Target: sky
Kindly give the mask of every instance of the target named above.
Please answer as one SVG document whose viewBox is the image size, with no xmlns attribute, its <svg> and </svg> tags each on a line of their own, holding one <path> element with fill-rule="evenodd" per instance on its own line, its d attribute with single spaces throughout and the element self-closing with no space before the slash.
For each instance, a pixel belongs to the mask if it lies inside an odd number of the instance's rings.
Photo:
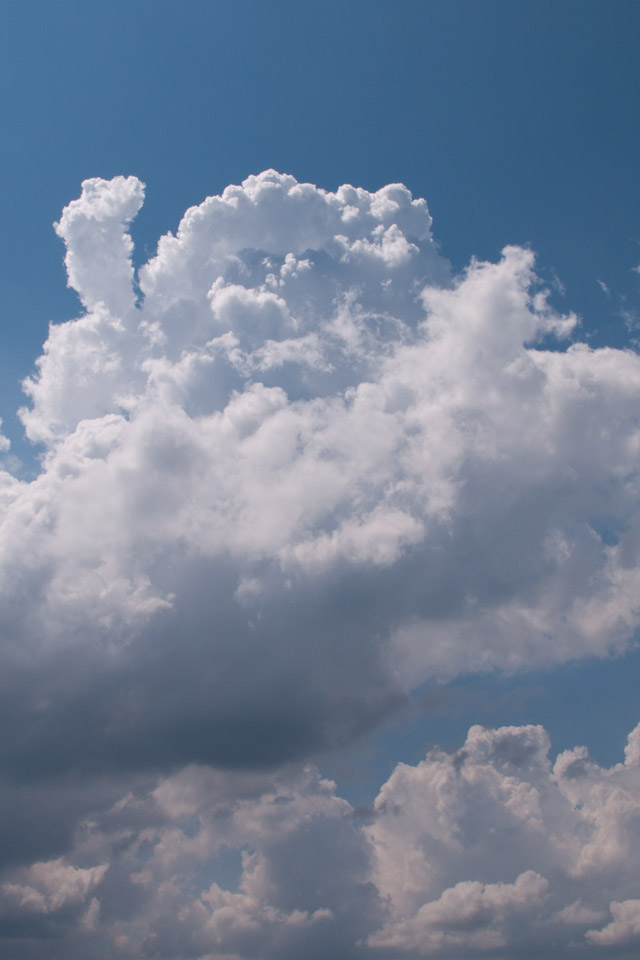
<svg viewBox="0 0 640 960">
<path fill-rule="evenodd" d="M 636 690 L 640 657 L 640 358 L 637 3 L 412 0 L 352 2 L 113 0 L 109 3 L 6 1 L 0 12 L 2 243 L 0 407 L 0 705 L 4 734 L 0 751 L 0 941 L 7 960 L 103 960 L 150 957 L 171 960 L 377 960 L 637 957 L 640 944 L 640 715 Z"/>
</svg>

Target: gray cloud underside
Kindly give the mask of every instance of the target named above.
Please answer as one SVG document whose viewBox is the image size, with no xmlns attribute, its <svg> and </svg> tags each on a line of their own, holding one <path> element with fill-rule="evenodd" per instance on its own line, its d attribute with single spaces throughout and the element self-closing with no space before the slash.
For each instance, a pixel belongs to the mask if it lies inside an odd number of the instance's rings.
<svg viewBox="0 0 640 960">
<path fill-rule="evenodd" d="M 497 264 L 474 262 L 458 277 L 435 249 L 427 206 L 398 184 L 373 193 L 343 186 L 334 195 L 269 170 L 187 211 L 176 236 L 163 236 L 154 257 L 134 275 L 128 226 L 143 200 L 143 185 L 134 177 L 86 181 L 55 227 L 67 246 L 67 274 L 84 307 L 80 318 L 52 328 L 34 373 L 24 384 L 30 403 L 20 412 L 27 434 L 44 449 L 41 472 L 31 483 L 0 473 L 0 709 L 7 823 L 26 824 L 47 807 L 30 839 L 8 845 L 5 936 L 38 929 L 48 939 L 73 928 L 77 951 L 121 950 L 125 956 L 313 956 L 316 949 L 365 953 L 493 951 L 501 956 L 534 906 L 544 930 L 569 930 L 585 950 L 618 943 L 638 923 L 630 884 L 604 884 L 598 899 L 568 852 L 556 884 L 554 861 L 519 853 L 496 872 L 475 866 L 461 825 L 459 863 L 443 838 L 441 869 L 429 841 L 412 900 L 392 851 L 419 849 L 430 828 L 407 824 L 407 838 L 382 834 L 408 815 L 377 814 L 371 826 L 356 825 L 346 803 L 295 764 L 377 726 L 420 685 L 487 670 L 511 671 L 625 650 L 640 618 L 638 488 L 640 361 L 632 351 L 590 348 L 576 340 L 577 320 L 553 311 L 535 275 L 532 252 L 510 246 Z M 203 849 L 245 851 L 241 887 L 182 886 L 199 862 L 203 822 L 170 826 L 149 785 L 193 777 L 229 784 L 229 811 L 254 810 L 259 825 Z M 295 896 L 282 872 L 304 847 L 300 823 L 310 822 L 309 858 L 326 854 L 326 893 L 303 893 L 311 882 L 302 865 Z M 279 769 L 293 796 L 271 842 L 265 838 L 266 778 Z M 135 857 L 155 856 L 172 829 L 186 866 L 147 876 Z M 91 810 L 99 821 L 94 857 L 81 842 Z M 122 854 L 105 819 L 110 808 L 123 816 Z M 449 930 L 460 903 L 471 911 L 459 936 Z M 187 916 L 193 939 L 184 947 L 183 923 L 170 924 L 168 917 Z M 558 836 L 555 806 L 539 836 Z M 40 955 L 22 938 L 14 956 Z M 501 818 L 507 789 L 494 784 Z M 489 846 L 479 845 L 477 863 L 488 864 Z M 380 796 L 400 787 L 397 771 Z"/>
</svg>

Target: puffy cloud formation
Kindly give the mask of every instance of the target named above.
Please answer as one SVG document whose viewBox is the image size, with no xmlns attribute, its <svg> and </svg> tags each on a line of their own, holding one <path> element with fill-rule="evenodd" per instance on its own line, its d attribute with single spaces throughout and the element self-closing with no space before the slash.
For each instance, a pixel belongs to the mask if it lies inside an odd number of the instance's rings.
<svg viewBox="0 0 640 960">
<path fill-rule="evenodd" d="M 639 945 L 627 921 L 634 909 L 615 898 L 632 894 L 639 880 L 636 858 L 629 855 L 640 839 L 640 768 L 637 755 L 640 727 L 630 734 L 625 763 L 606 770 L 594 764 L 584 746 L 561 753 L 552 767 L 548 759 L 549 741 L 543 727 L 529 726 L 491 730 L 473 726 L 462 749 L 452 756 L 435 749 L 416 768 L 399 764 L 374 804 L 374 819 L 367 831 L 375 852 L 374 880 L 390 904 L 390 917 L 370 939 L 371 944 L 417 956 L 464 955 L 485 950 L 507 950 L 506 955 L 519 956 L 525 948 L 545 954 L 555 949 L 582 946 L 599 943 Z M 600 930 L 611 912 L 615 922 Z"/>
<path fill-rule="evenodd" d="M 427 680 L 496 667 L 507 670 L 623 649 L 640 617 L 637 453 L 640 359 L 628 351 L 557 345 L 574 328 L 575 317 L 555 314 L 536 285 L 531 252 L 509 247 L 498 264 L 476 263 L 455 279 L 433 245 L 427 206 L 398 184 L 372 194 L 346 186 L 331 194 L 269 170 L 187 211 L 176 236 L 166 235 L 134 284 L 128 225 L 142 202 L 143 186 L 134 177 L 86 181 L 55 227 L 67 245 L 66 270 L 87 311 L 80 318 L 52 328 L 34 376 L 24 384 L 32 404 L 20 413 L 29 437 L 46 445 L 41 474 L 29 484 L 2 476 L 2 603 L 4 706 L 22 735 L 1 748 L 11 770 L 46 761 L 51 767 L 196 762 L 255 765 L 278 762 L 349 737 L 378 722 L 411 688 Z"/>
<path fill-rule="evenodd" d="M 194 765 L 128 794 L 79 821 L 65 857 L 6 871 L 0 890 L 0 924 L 40 923 L 43 934 L 54 929 L 64 934 L 64 954 L 26 943 L 22 956 L 171 957 L 175 960 L 223 958 L 370 958 L 570 956 L 579 958 L 615 955 L 631 960 L 640 945 L 637 857 L 629 855 L 638 845 L 640 826 L 640 726 L 630 735 L 626 763 L 600 769 L 582 747 L 562 753 L 551 766 L 548 739 L 541 726 L 471 729 L 464 747 L 452 755 L 434 749 L 415 767 L 399 764 L 368 811 L 358 814 L 313 767 L 283 769 L 273 774 L 218 771 Z"/>
<path fill-rule="evenodd" d="M 405 952 L 410 955 L 509 950 L 523 928 L 589 949 L 626 942 L 637 925 L 637 901 L 619 863 L 631 835 L 616 772 L 596 774 L 580 754 L 559 786 L 549 775 L 542 732 L 472 732 L 463 756 L 430 758 L 412 772 L 400 767 L 383 790 L 367 827 L 317 774 L 291 766 L 378 725 L 421 684 L 492 669 L 510 671 L 624 650 L 640 621 L 638 486 L 640 360 L 635 353 L 574 343 L 577 318 L 556 313 L 536 278 L 532 252 L 510 246 L 497 264 L 474 262 L 458 277 L 434 247 L 427 205 L 396 184 L 372 193 L 345 185 L 332 194 L 268 170 L 187 211 L 176 234 L 160 238 L 156 257 L 134 272 L 128 227 L 144 198 L 136 177 L 86 181 L 55 227 L 67 248 L 67 274 L 84 307 L 81 317 L 52 328 L 34 373 L 23 385 L 30 402 L 20 413 L 27 435 L 43 449 L 40 473 L 29 483 L 0 473 L 0 702 L 7 866 L 2 895 L 9 937 L 27 914 L 47 936 L 73 929 L 78 955 L 233 957 Z M 240 883 L 220 883 L 226 852 L 234 855 Z M 567 798 L 577 783 L 586 788 L 579 816 Z M 46 794 L 47 817 L 28 829 Z"/>
</svg>

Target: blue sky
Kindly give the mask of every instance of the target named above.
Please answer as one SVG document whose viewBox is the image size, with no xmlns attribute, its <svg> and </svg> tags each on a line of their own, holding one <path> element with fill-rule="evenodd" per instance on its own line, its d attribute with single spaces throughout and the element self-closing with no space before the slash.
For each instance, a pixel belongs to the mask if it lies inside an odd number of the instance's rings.
<svg viewBox="0 0 640 960">
<path fill-rule="evenodd" d="M 640 199 L 637 183 L 640 7 L 635 2 L 297 1 L 6 2 L 0 14 L 2 241 L 0 413 L 12 453 L 4 465 L 27 482 L 18 494 L 7 479 L 5 632 L 8 722 L 21 730 L 5 752 L 8 797 L 26 839 L 0 882 L 33 893 L 0 909 L 0 935 L 30 923 L 48 945 L 57 885 L 99 891 L 68 896 L 61 957 L 142 956 L 153 934 L 167 956 L 315 957 L 327 942 L 350 958 L 361 940 L 376 957 L 448 956 L 477 956 L 483 939 L 437 940 L 457 884 L 485 882 L 479 902 L 504 895 L 504 911 L 543 902 L 547 868 L 580 877 L 584 861 L 562 868 L 524 853 L 516 871 L 442 860 L 440 886 L 424 885 L 425 922 L 389 878 L 399 873 L 379 850 L 421 844 L 429 826 L 387 826 L 383 806 L 401 792 L 402 762 L 413 765 L 402 797 L 418 796 L 423 753 L 436 744 L 452 754 L 473 727 L 543 725 L 551 739 L 551 757 L 584 743 L 604 768 L 623 762 L 625 739 L 637 723 L 638 649 L 608 659 L 637 638 L 637 347 L 640 328 Z M 143 861 L 120 860 L 111 817 L 116 808 L 134 833 L 143 821 L 164 850 L 174 829 L 206 834 L 209 860 L 181 851 L 175 871 L 229 883 L 225 863 L 246 851 L 242 887 L 207 894 L 212 915 L 187 950 L 160 922 L 161 896 L 139 903 L 138 927 L 123 909 L 117 881 L 139 891 Z M 640 918 L 631 874 L 594 901 L 590 887 L 553 886 L 548 941 L 511 940 L 509 921 L 491 920 L 487 940 L 509 960 L 561 941 L 558 924 L 565 923 L 582 951 L 636 949 L 628 931 Z M 342 801 L 370 805 L 386 779 L 374 825 L 342 841 L 348 862 L 326 866 L 327 875 L 342 871 L 365 899 L 299 903 L 277 870 L 293 856 L 284 841 L 310 811 L 323 822 L 313 852 L 337 836 Z M 135 270 L 154 258 L 161 235 L 176 231 L 186 210 L 243 181 L 236 221 L 210 206 L 135 279 L 143 312 L 132 301 L 125 225 L 130 222 Z M 263 777 L 279 777 L 297 812 L 273 840 Z M 215 910 L 237 892 L 235 923 L 261 930 L 263 947 L 218 932 Z M 218 809 L 192 799 L 208 791 L 235 806 L 228 841 L 210 841 Z M 402 427 L 374 419 L 382 396 L 418 418 Z M 267 446 L 242 447 L 252 417 L 270 424 Z M 270 168 L 321 189 L 302 195 L 288 179 L 246 180 Z M 291 904 L 306 913 L 309 931 L 289 941 L 276 925 L 295 928 Z M 477 734 L 466 747 L 481 781 L 488 748 Z M 68 812 L 45 816 L 74 781 L 83 785 Z M 301 460 L 289 472 L 287 431 L 296 417 Z M 403 193 L 375 193 L 397 182 L 427 202 L 433 221 Z M 423 387 L 417 361 L 443 392 L 410 405 Z M 49 327 L 79 318 L 47 346 L 47 358 L 34 373 Z M 39 960 L 41 947 L 19 935 L 14 958 Z M 338 920 L 327 940 L 313 933 L 325 907 Z M 413 337 L 425 309 L 431 318 L 429 349 Z M 338 781 L 332 801 L 304 763 Z M 562 820 L 553 807 L 544 826 L 552 849 Z M 77 840 L 92 816 L 99 825 L 95 847 Z M 506 245 L 523 248 L 495 268 L 466 267 L 477 260 L 497 264 Z M 531 783 L 544 799 L 548 776 L 542 760 Z M 424 462 L 411 443 L 419 421 L 426 431 Z M 393 920 L 383 916 L 365 888 L 393 904 Z M 343 183 L 363 188 L 357 211 L 351 194 L 332 195 Z M 35 653 L 32 668 L 13 652 L 13 642 Z M 341 462 L 346 494 L 324 461 Z M 540 734 L 526 734 L 532 756 L 542 757 Z M 503 332 L 512 321 L 521 325 L 517 346 Z M 570 359 L 560 366 L 531 342 Z M 202 332 L 214 311 L 216 343 Z M 111 219 L 95 212 L 103 202 L 120 212 Z M 376 338 L 357 325 L 376 316 Z M 527 296 L 545 288 L 549 309 Z M 532 361 L 516 387 L 506 378 Z M 356 872 L 369 856 L 379 872 Z M 594 352 L 565 351 L 582 341 Z M 29 401 L 19 383 L 32 376 Z M 223 411 L 231 426 L 216 434 Z"/>
</svg>

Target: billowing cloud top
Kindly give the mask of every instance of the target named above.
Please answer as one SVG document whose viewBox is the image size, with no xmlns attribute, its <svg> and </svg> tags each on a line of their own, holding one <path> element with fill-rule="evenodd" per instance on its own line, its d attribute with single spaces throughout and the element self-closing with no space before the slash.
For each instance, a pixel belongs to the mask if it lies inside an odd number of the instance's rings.
<svg viewBox="0 0 640 960">
<path fill-rule="evenodd" d="M 34 783 L 84 782 L 60 816 L 59 842 L 35 833 L 3 888 L 9 927 L 26 914 L 44 927 L 73 916 L 90 939 L 110 909 L 109 943 L 129 956 L 306 956 L 357 951 L 417 955 L 503 950 L 523 917 L 547 917 L 552 930 L 591 931 L 581 944 L 621 944 L 640 916 L 629 882 L 609 883 L 607 904 L 576 887 L 576 878 L 605 875 L 616 841 L 600 830 L 599 811 L 610 801 L 621 812 L 634 773 L 594 774 L 580 825 L 569 802 L 574 774 L 564 770 L 562 798 L 551 784 L 543 732 L 536 728 L 491 735 L 476 728 L 456 761 L 434 756 L 413 771 L 398 769 L 380 795 L 370 827 L 353 828 L 353 811 L 311 770 L 283 773 L 274 787 L 268 771 L 371 729 L 420 684 L 496 668 L 507 671 L 623 650 L 640 622 L 638 486 L 640 360 L 634 353 L 574 343 L 576 318 L 555 313 L 536 279 L 532 252 L 510 246 L 497 264 L 474 262 L 458 277 L 435 249 L 427 205 L 396 184 L 372 193 L 345 185 L 333 194 L 269 170 L 187 211 L 176 234 L 161 238 L 156 255 L 134 275 L 128 226 L 144 199 L 136 177 L 86 181 L 55 227 L 67 247 L 67 274 L 85 309 L 79 318 L 51 329 L 20 414 L 28 436 L 44 449 L 41 472 L 31 483 L 1 474 L 1 711 L 5 729 L 0 756 L 13 785 L 6 802 L 16 816 Z M 221 814 L 230 847 L 244 852 L 241 886 L 234 891 L 207 881 L 194 901 L 176 893 L 182 862 L 225 844 L 204 814 L 189 845 L 202 789 L 230 801 Z M 470 817 L 494 830 L 496 810 L 521 843 L 490 868 Z M 294 839 L 313 858 L 327 852 L 315 888 L 304 871 L 286 880 Z M 162 920 L 165 899 L 194 933 L 181 947 Z M 127 870 L 128 902 L 148 911 L 141 927 L 123 915 L 115 890 Z M 124 827 L 98 826 L 86 816 L 95 806 Z M 140 859 L 135 868 L 113 853 L 120 841 Z M 550 893 L 549 870 L 564 878 Z M 577 836 L 559 843 L 563 825 Z M 510 770 L 524 756 L 531 766 Z"/>
</svg>

